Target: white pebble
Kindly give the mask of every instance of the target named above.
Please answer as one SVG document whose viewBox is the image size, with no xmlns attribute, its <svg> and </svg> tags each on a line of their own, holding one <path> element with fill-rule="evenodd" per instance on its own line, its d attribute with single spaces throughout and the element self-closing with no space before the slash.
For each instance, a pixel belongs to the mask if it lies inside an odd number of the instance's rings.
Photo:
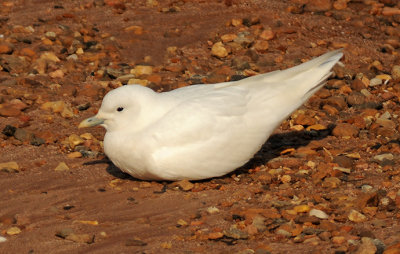
<svg viewBox="0 0 400 254">
<path fill-rule="evenodd" d="M 2 236 L 0 236 L 0 243 L 8 241 L 6 240 L 8 239 Z"/>
<path fill-rule="evenodd" d="M 311 209 L 309 213 L 310 216 L 314 216 L 320 219 L 328 219 L 329 217 L 324 211 L 317 209 Z"/>
<path fill-rule="evenodd" d="M 217 207 L 213 206 L 207 208 L 207 212 L 210 214 L 218 213 L 220 211 Z"/>
<path fill-rule="evenodd" d="M 378 78 L 374 78 L 370 80 L 370 82 L 369 86 L 373 87 L 374 86 L 381 85 L 383 83 L 381 79 Z"/>
</svg>

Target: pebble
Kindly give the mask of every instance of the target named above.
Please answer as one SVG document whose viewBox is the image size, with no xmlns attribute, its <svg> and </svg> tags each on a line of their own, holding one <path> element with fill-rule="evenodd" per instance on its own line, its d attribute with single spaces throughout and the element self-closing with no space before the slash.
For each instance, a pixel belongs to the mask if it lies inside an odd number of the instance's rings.
<svg viewBox="0 0 400 254">
<path fill-rule="evenodd" d="M 143 75 L 149 75 L 153 73 L 153 68 L 152 66 L 144 65 L 138 65 L 134 68 L 130 70 L 130 73 L 136 76 L 137 77 Z"/>
<path fill-rule="evenodd" d="M 10 173 L 19 172 L 20 170 L 19 166 L 16 161 L 12 161 L 10 162 L 0 163 L 0 171 L 8 172 Z"/>
<path fill-rule="evenodd" d="M 305 205 L 300 205 L 296 206 L 292 209 L 298 213 L 304 213 L 309 212 L 311 208 L 309 207 L 311 206 Z"/>
<path fill-rule="evenodd" d="M 136 237 L 135 237 L 131 239 L 129 239 L 125 242 L 125 246 L 146 246 L 147 244 L 147 243 Z"/>
<path fill-rule="evenodd" d="M 68 166 L 67 166 L 65 162 L 60 162 L 56 168 L 53 170 L 58 171 L 66 171 L 70 170 Z"/>
<path fill-rule="evenodd" d="M 194 184 L 187 180 L 182 180 L 175 183 L 175 185 L 177 185 L 181 190 L 185 191 L 189 191 L 193 189 L 194 188 Z"/>
<path fill-rule="evenodd" d="M 73 149 L 77 146 L 82 144 L 84 143 L 84 139 L 79 136 L 75 134 L 71 134 L 68 138 L 69 146 Z"/>
<path fill-rule="evenodd" d="M 224 230 L 223 232 L 226 237 L 236 239 L 247 239 L 249 237 L 247 233 L 241 230 L 236 228 L 237 227 L 232 226 L 229 230 Z"/>
<path fill-rule="evenodd" d="M 14 105 L 10 103 L 3 103 L 5 104 L 0 104 L 0 116 L 7 117 L 12 117 L 19 116 L 21 113 L 21 109 L 15 105 Z"/>
<path fill-rule="evenodd" d="M 221 232 L 212 232 L 208 234 L 207 237 L 208 239 L 213 240 L 219 239 L 223 237 L 225 235 Z"/>
<path fill-rule="evenodd" d="M 224 46 L 222 42 L 218 42 L 214 44 L 211 49 L 211 54 L 219 58 L 223 58 L 227 56 L 228 56 L 228 52 L 226 48 Z"/>
<path fill-rule="evenodd" d="M 346 238 L 343 236 L 334 236 L 333 238 L 332 236 L 332 240 L 331 238 L 332 243 L 340 245 L 346 242 Z"/>
<path fill-rule="evenodd" d="M 7 240 L 8 239 L 2 236 L 0 236 L 0 243 L 6 242 Z"/>
<path fill-rule="evenodd" d="M 263 231 L 267 230 L 267 226 L 265 224 L 265 219 L 266 221 L 265 217 L 264 217 L 260 215 L 256 215 L 253 219 L 253 221 L 251 225 L 252 225 L 256 228 L 258 232 L 265 232 Z"/>
<path fill-rule="evenodd" d="M 7 229 L 6 233 L 9 235 L 16 235 L 21 233 L 22 232 L 20 228 L 15 226 L 13 227 L 12 227 L 8 229 Z"/>
<path fill-rule="evenodd" d="M 335 177 L 329 177 L 325 178 L 322 184 L 323 187 L 328 188 L 336 188 L 340 185 L 341 181 L 339 178 Z"/>
<path fill-rule="evenodd" d="M 259 36 L 261 39 L 265 40 L 269 41 L 267 40 L 271 40 L 275 37 L 275 33 L 272 30 L 272 29 L 268 27 L 264 30 L 263 30 Z"/>
<path fill-rule="evenodd" d="M 291 233 L 283 229 L 278 229 L 276 232 L 276 234 L 283 236 L 287 238 L 289 238 L 293 235 Z"/>
<path fill-rule="evenodd" d="M 353 209 L 349 212 L 348 217 L 348 218 L 350 221 L 358 223 L 363 222 L 367 220 L 367 217 L 363 214 Z"/>
<path fill-rule="evenodd" d="M 350 174 L 351 173 L 351 169 L 342 167 L 333 167 L 333 170 L 337 170 L 347 174 Z"/>
<path fill-rule="evenodd" d="M 370 81 L 369 86 L 372 87 L 380 85 L 384 84 L 383 83 L 382 79 L 376 78 L 372 78 Z"/>
<path fill-rule="evenodd" d="M 0 43 L 0 54 L 11 54 L 13 52 L 13 48 L 12 44 L 6 43 Z"/>
<path fill-rule="evenodd" d="M 346 97 L 347 103 L 351 106 L 355 106 L 364 104 L 366 100 L 366 97 L 360 92 L 353 92 Z"/>
<path fill-rule="evenodd" d="M 361 243 L 357 249 L 354 253 L 355 254 L 375 254 L 377 250 L 377 248 L 374 243 L 372 238 L 366 237 L 362 237 L 361 239 Z"/>
<path fill-rule="evenodd" d="M 223 43 L 225 43 L 233 41 L 237 38 L 237 35 L 235 34 L 225 34 L 221 36 L 221 39 Z"/>
<path fill-rule="evenodd" d="M 90 244 L 94 242 L 95 236 L 96 235 L 82 234 L 76 234 L 72 233 L 65 237 L 66 240 L 74 241 L 72 242 L 85 243 Z"/>
<path fill-rule="evenodd" d="M 269 43 L 267 41 L 263 40 L 256 40 L 256 41 L 253 46 L 254 49 L 258 52 L 262 53 L 266 53 L 269 47 Z"/>
<path fill-rule="evenodd" d="M 217 213 L 221 212 L 220 211 L 217 207 L 213 206 L 207 208 L 207 213 L 212 214 Z"/>
<path fill-rule="evenodd" d="M 334 129 L 333 128 L 332 134 L 337 137 L 355 137 L 358 135 L 359 131 L 359 129 L 355 126 L 351 124 L 347 123 L 338 123 Z"/>
<path fill-rule="evenodd" d="M 314 216 L 320 219 L 328 219 L 329 217 L 324 211 L 317 209 L 311 209 L 309 212 L 309 216 Z"/>
<path fill-rule="evenodd" d="M 83 156 L 81 152 L 77 151 L 75 152 L 73 152 L 67 155 L 68 158 L 81 158 Z"/>
<path fill-rule="evenodd" d="M 58 78 L 60 79 L 64 77 L 64 73 L 63 71 L 59 69 L 60 70 L 56 70 L 54 71 L 49 73 L 49 76 L 52 78 Z"/>
<path fill-rule="evenodd" d="M 394 80 L 400 79 L 400 65 L 395 65 L 392 67 L 391 74 Z"/>
<path fill-rule="evenodd" d="M 387 160 L 392 161 L 394 158 L 393 154 L 389 153 L 385 153 L 383 154 L 377 155 L 373 157 L 373 160 L 379 161 L 383 162 L 381 161 Z"/>
<path fill-rule="evenodd" d="M 178 225 L 182 227 L 183 226 L 187 226 L 188 224 L 185 220 L 181 219 L 180 218 L 177 222 L 177 226 Z"/>
<path fill-rule="evenodd" d="M 333 3 L 333 7 L 337 10 L 343 10 L 347 8 L 347 2 L 349 2 L 349 0 L 337 0 Z"/>
<path fill-rule="evenodd" d="M 371 185 L 365 184 L 361 186 L 361 190 L 366 193 L 372 191 L 374 189 Z"/>
<path fill-rule="evenodd" d="M 58 230 L 55 235 L 62 238 L 66 238 L 68 235 L 73 234 L 74 230 L 73 232 L 73 229 L 69 228 L 63 228 L 59 230 Z"/>
<path fill-rule="evenodd" d="M 329 10 L 332 8 L 332 4 L 331 0 L 315 0 L 313 1 L 306 1 L 308 2 L 305 6 L 305 10 L 311 12 L 324 12 Z"/>
</svg>

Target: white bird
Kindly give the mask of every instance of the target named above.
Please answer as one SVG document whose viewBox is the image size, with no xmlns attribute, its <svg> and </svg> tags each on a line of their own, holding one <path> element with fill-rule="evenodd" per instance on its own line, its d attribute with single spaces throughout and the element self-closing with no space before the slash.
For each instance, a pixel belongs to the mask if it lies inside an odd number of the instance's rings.
<svg viewBox="0 0 400 254">
<path fill-rule="evenodd" d="M 266 141 L 276 127 L 320 88 L 331 74 L 331 69 L 343 55 L 341 50 L 335 50 L 298 66 L 282 71 L 276 71 L 243 79 L 239 81 L 202 85 L 193 85 L 158 94 L 149 88 L 138 85 L 126 85 L 111 91 L 105 96 L 97 115 L 81 122 L 79 128 L 100 125 L 106 129 L 104 140 L 104 152 L 117 167 L 136 178 L 147 180 L 195 180 L 223 176 L 248 162 Z"/>
</svg>

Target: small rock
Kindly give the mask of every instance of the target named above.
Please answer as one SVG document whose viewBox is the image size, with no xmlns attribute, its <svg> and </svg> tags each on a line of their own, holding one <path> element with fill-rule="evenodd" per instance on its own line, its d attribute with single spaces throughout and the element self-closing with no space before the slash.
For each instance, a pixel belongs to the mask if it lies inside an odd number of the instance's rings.
<svg viewBox="0 0 400 254">
<path fill-rule="evenodd" d="M 153 68 L 152 66 L 144 65 L 136 65 L 138 66 L 134 66 L 136 67 L 129 72 L 137 77 L 143 75 L 149 75 L 153 73 Z"/>
<path fill-rule="evenodd" d="M 347 8 L 347 2 L 349 2 L 349 0 L 337 0 L 333 3 L 333 7 L 337 10 L 342 10 Z"/>
<path fill-rule="evenodd" d="M 355 137 L 358 135 L 359 131 L 359 129 L 355 126 L 348 123 L 340 123 L 333 129 L 332 134 L 337 137 Z"/>
<path fill-rule="evenodd" d="M 4 129 L 2 131 L 3 134 L 10 137 L 13 136 L 14 136 L 14 134 L 17 128 L 11 125 L 6 125 Z"/>
<path fill-rule="evenodd" d="M 207 237 L 208 239 L 213 240 L 219 239 L 223 237 L 225 235 L 221 232 L 212 232 L 208 234 Z"/>
<path fill-rule="evenodd" d="M 263 40 L 256 40 L 256 41 L 253 46 L 254 49 L 258 52 L 264 53 L 267 52 L 267 51 L 269 47 L 269 43 L 267 41 Z"/>
<path fill-rule="evenodd" d="M 12 117 L 19 116 L 21 113 L 21 109 L 15 105 L 14 105 L 10 103 L 3 103 L 5 104 L 0 104 L 0 116 L 7 117 Z"/>
<path fill-rule="evenodd" d="M 347 174 L 350 174 L 351 173 L 351 169 L 342 167 L 333 167 L 333 170 L 337 170 Z"/>
<path fill-rule="evenodd" d="M 348 217 L 349 220 L 353 222 L 360 223 L 358 222 L 363 222 L 367 220 L 367 217 L 363 214 L 353 209 L 352 209 L 349 214 Z"/>
<path fill-rule="evenodd" d="M 331 0 L 315 0 L 311 1 L 308 1 L 308 2 L 305 7 L 306 12 L 307 11 L 314 12 L 324 12 L 329 10 L 332 8 L 332 4 Z"/>
<path fill-rule="evenodd" d="M 14 134 L 14 137 L 18 140 L 22 142 L 29 142 L 33 139 L 34 135 L 34 134 L 23 129 L 17 128 Z"/>
<path fill-rule="evenodd" d="M 68 166 L 67 166 L 65 162 L 60 162 L 56 168 L 53 170 L 58 171 L 66 171 L 70 170 Z"/>
<path fill-rule="evenodd" d="M 181 190 L 186 191 L 190 191 L 192 188 L 193 190 L 194 184 L 187 180 L 182 180 L 180 181 L 179 181 L 175 183 Z"/>
<path fill-rule="evenodd" d="M 49 73 L 49 76 L 52 78 L 62 78 L 64 77 L 64 73 L 63 71 L 59 69 L 60 70 L 56 70 L 54 71 Z"/>
<path fill-rule="evenodd" d="M 73 152 L 67 155 L 68 158 L 81 158 L 83 156 L 81 152 L 77 151 L 75 152 Z"/>
<path fill-rule="evenodd" d="M 394 80 L 400 79 L 400 65 L 395 65 L 392 67 L 391 74 Z"/>
<path fill-rule="evenodd" d="M 304 213 L 309 212 L 311 208 L 309 207 L 311 206 L 305 205 L 300 205 L 296 206 L 292 209 L 298 213 Z"/>
<path fill-rule="evenodd" d="M 83 234 L 76 234 L 72 233 L 65 237 L 66 240 L 74 241 L 72 242 L 85 243 L 90 244 L 94 242 L 95 235 Z"/>
<path fill-rule="evenodd" d="M 138 238 L 134 237 L 136 238 L 128 239 L 125 243 L 125 245 L 128 246 L 146 246 L 147 244 L 147 243 Z"/>
<path fill-rule="evenodd" d="M 71 234 L 75 233 L 74 232 L 73 229 L 69 228 L 64 228 L 62 229 L 57 231 L 55 235 L 64 239 Z"/>
<path fill-rule="evenodd" d="M 10 173 L 19 172 L 20 170 L 19 166 L 16 162 L 12 161 L 10 162 L 0 163 L 0 171 L 8 172 Z"/>
<path fill-rule="evenodd" d="M 332 242 L 332 243 L 340 245 L 344 243 L 345 243 L 346 239 L 344 236 L 334 236 L 334 238 L 333 236 L 331 240 Z"/>
<path fill-rule="evenodd" d="M 345 100 L 342 96 L 333 96 L 331 97 L 330 97 L 325 100 L 325 104 L 328 105 L 335 107 L 336 109 L 340 111 L 345 109 L 347 108 L 347 104 Z"/>
<path fill-rule="evenodd" d="M 344 155 L 334 156 L 333 162 L 338 164 L 340 167 L 349 168 L 353 168 L 354 162 L 350 157 Z"/>
<path fill-rule="evenodd" d="M 84 140 L 82 138 L 75 134 L 71 134 L 68 138 L 69 146 L 73 149 L 77 146 L 83 144 L 84 142 Z"/>
<path fill-rule="evenodd" d="M 351 88 L 356 91 L 361 91 L 362 89 L 366 89 L 367 87 L 367 86 L 361 79 L 357 78 L 351 83 Z"/>
<path fill-rule="evenodd" d="M 233 226 L 228 230 L 224 230 L 224 232 L 223 232 L 225 236 L 230 238 L 237 239 L 247 239 L 248 237 L 248 233 L 245 232 L 240 230 Z"/>
<path fill-rule="evenodd" d="M 389 153 L 384 153 L 386 154 L 382 154 L 374 156 L 373 159 L 377 161 L 381 161 L 388 160 L 390 161 L 394 159 L 394 158 L 393 154 Z"/>
<path fill-rule="evenodd" d="M 387 119 L 379 118 L 377 120 L 376 118 L 376 123 L 383 127 L 393 129 L 396 127 L 396 123 L 391 120 Z"/>
<path fill-rule="evenodd" d="M 6 242 L 7 240 L 8 239 L 2 236 L 0 236 L 0 243 Z"/>
<path fill-rule="evenodd" d="M 228 56 L 228 52 L 226 48 L 224 46 L 222 42 L 217 42 L 212 46 L 211 53 L 212 55 L 217 57 L 219 58 L 223 58 L 227 56 Z"/>
<path fill-rule="evenodd" d="M 271 28 L 266 28 L 266 29 L 262 31 L 259 37 L 264 40 L 268 40 L 266 41 L 273 39 L 275 37 L 275 33 L 273 32 Z"/>
<path fill-rule="evenodd" d="M 7 229 L 6 233 L 9 235 L 16 235 L 21 233 L 22 232 L 20 228 L 15 226 L 13 227 L 12 227 L 8 229 Z"/>
<path fill-rule="evenodd" d="M 181 227 L 183 226 L 187 226 L 189 224 L 185 221 L 186 220 L 180 219 L 177 221 L 177 225 Z"/>
<path fill-rule="evenodd" d="M 225 43 L 233 41 L 237 38 L 237 35 L 235 34 L 225 34 L 221 36 L 221 39 L 223 43 Z"/>
<path fill-rule="evenodd" d="M 264 232 L 267 228 L 265 224 L 265 219 L 266 221 L 265 217 L 264 217 L 260 215 L 256 215 L 253 219 L 253 221 L 251 225 L 252 225 L 256 228 L 258 232 Z"/>
<path fill-rule="evenodd" d="M 311 209 L 309 213 L 309 216 L 314 216 L 320 219 L 328 219 L 329 217 L 324 211 L 317 209 Z"/>
<path fill-rule="evenodd" d="M 379 239 L 375 238 L 374 240 L 373 238 L 373 242 L 377 249 L 377 250 L 376 254 L 380 254 L 383 253 L 386 248 L 386 245 Z M 400 254 L 400 249 L 399 252 Z"/>
<path fill-rule="evenodd" d="M 289 238 L 293 235 L 291 233 L 283 229 L 278 229 L 276 232 L 276 234 L 281 235 L 287 238 Z"/>
<path fill-rule="evenodd" d="M 328 188 L 336 188 L 340 185 L 341 181 L 339 178 L 335 177 L 329 177 L 325 178 L 322 184 L 323 187 Z"/>
<path fill-rule="evenodd" d="M 362 93 L 358 92 L 353 92 L 346 97 L 347 103 L 351 106 L 355 106 L 364 104 L 366 100 L 366 98 Z"/>
<path fill-rule="evenodd" d="M 383 83 L 382 79 L 376 78 L 372 78 L 370 81 L 369 86 L 372 87 L 380 85 L 384 84 Z"/>
<path fill-rule="evenodd" d="M 11 54 L 13 51 L 13 46 L 11 44 L 7 43 L 0 43 L 0 54 Z"/>
<path fill-rule="evenodd" d="M 60 62 L 60 59 L 52 52 L 47 52 L 43 53 L 40 57 L 40 59 L 42 59 L 46 61 L 53 62 Z"/>
<path fill-rule="evenodd" d="M 372 239 L 368 237 L 362 237 L 361 239 L 361 243 L 358 248 L 354 253 L 355 254 L 375 254 L 377 250 L 377 248 L 373 242 L 373 239 Z"/>
<path fill-rule="evenodd" d="M 213 206 L 207 208 L 207 213 L 211 214 L 218 213 L 220 211 L 217 207 Z"/>
</svg>

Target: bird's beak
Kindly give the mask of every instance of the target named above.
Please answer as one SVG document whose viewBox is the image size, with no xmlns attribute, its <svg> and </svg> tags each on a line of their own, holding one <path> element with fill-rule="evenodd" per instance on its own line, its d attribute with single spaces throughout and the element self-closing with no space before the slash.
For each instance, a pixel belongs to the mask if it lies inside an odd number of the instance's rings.
<svg viewBox="0 0 400 254">
<path fill-rule="evenodd" d="M 88 118 L 84 120 L 79 124 L 78 128 L 92 127 L 95 126 L 99 125 L 104 123 L 104 119 L 100 118 L 98 118 L 95 116 Z"/>
</svg>

